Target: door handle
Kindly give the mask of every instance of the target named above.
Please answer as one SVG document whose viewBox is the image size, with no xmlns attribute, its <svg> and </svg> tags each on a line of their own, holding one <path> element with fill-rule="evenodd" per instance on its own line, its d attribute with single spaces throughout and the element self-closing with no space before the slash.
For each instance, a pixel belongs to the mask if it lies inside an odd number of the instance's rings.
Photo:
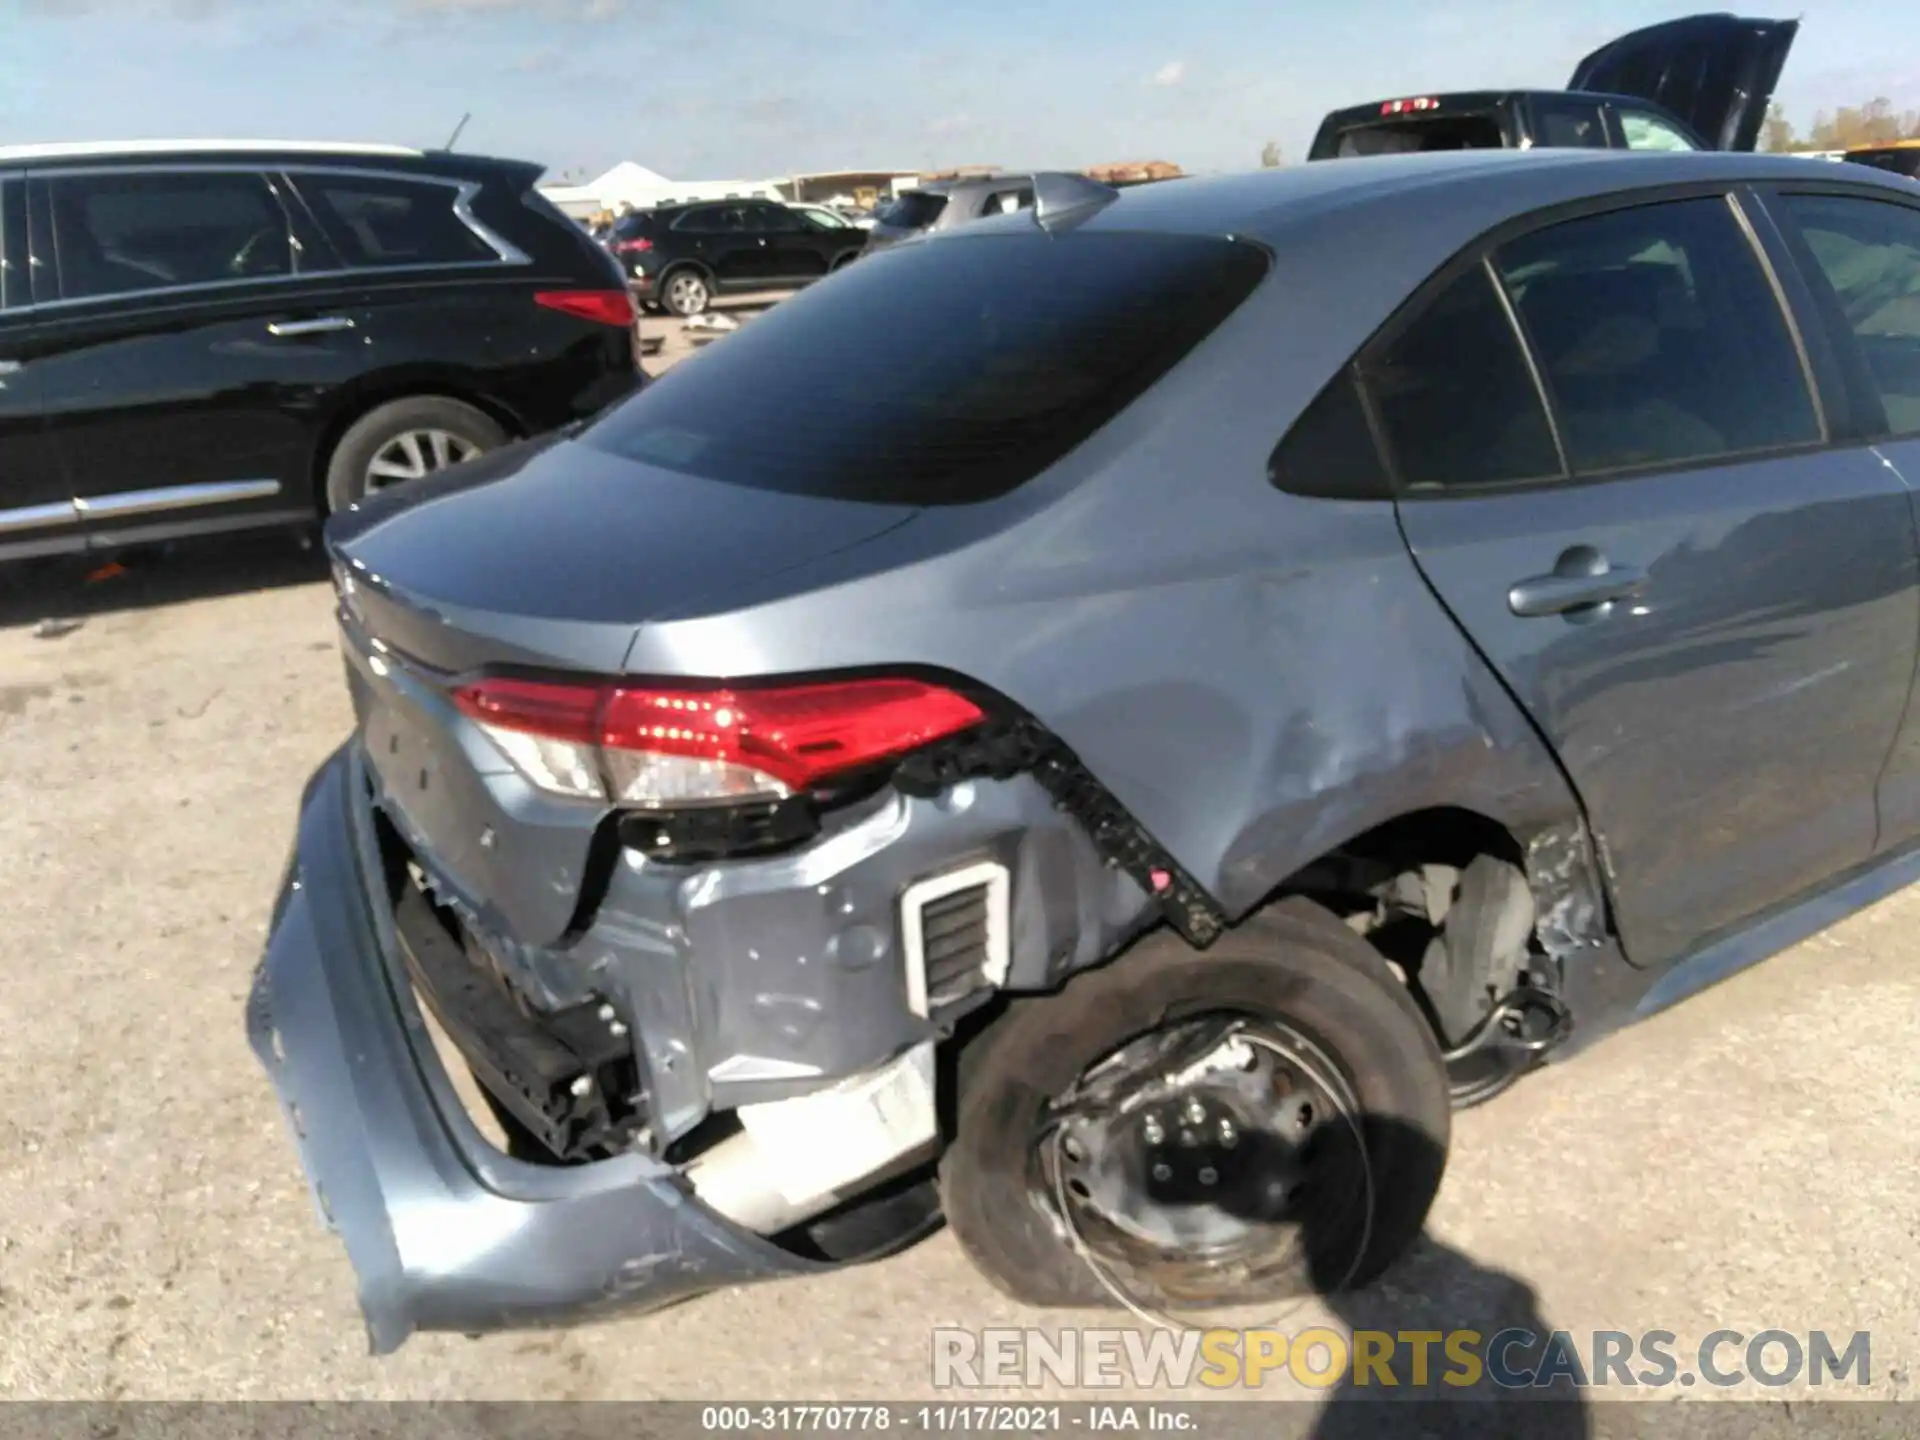
<svg viewBox="0 0 1920 1440">
<path fill-rule="evenodd" d="M 1633 567 L 1611 565 L 1601 552 L 1589 546 L 1576 546 L 1562 552 L 1552 572 L 1516 582 L 1508 592 L 1508 607 L 1513 614 L 1526 619 L 1594 609 L 1637 594 L 1646 586 L 1645 573 Z"/>
<path fill-rule="evenodd" d="M 267 327 L 269 334 L 278 337 L 287 338 L 355 329 L 355 323 L 351 318 L 335 316 L 304 320 L 278 321 L 270 323 Z"/>
<path fill-rule="evenodd" d="M 0 359 L 0 376 L 8 376 L 19 372 L 22 366 L 20 361 L 10 359 Z"/>
</svg>

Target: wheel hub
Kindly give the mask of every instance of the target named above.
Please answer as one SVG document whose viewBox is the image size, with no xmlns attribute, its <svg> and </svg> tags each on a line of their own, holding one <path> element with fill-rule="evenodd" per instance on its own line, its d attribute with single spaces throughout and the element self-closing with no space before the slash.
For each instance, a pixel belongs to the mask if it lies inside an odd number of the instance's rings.
<svg viewBox="0 0 1920 1440">
<path fill-rule="evenodd" d="M 1151 1271 L 1190 1294 L 1299 1260 L 1302 1225 L 1345 1188 L 1337 1154 L 1350 1146 L 1353 1100 L 1333 1066 L 1308 1042 L 1283 1026 L 1213 1019 L 1174 1026 L 1134 1042 L 1093 1069 L 1060 1108 L 1054 1146 L 1061 1195 L 1075 1230 L 1101 1261 L 1120 1270 Z"/>
</svg>

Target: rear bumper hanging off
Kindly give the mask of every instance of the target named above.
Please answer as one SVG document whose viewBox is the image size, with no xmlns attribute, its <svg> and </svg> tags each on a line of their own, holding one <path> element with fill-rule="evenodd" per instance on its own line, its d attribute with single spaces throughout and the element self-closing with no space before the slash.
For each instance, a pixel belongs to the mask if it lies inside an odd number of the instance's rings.
<svg viewBox="0 0 1920 1440">
<path fill-rule="evenodd" d="M 389 1354 L 416 1331 L 480 1332 L 557 1323 L 607 1310 L 644 1311 L 720 1287 L 823 1269 L 726 1220 L 694 1199 L 674 1169 L 637 1152 L 570 1168 L 533 1165 L 507 1157 L 484 1136 L 466 1112 L 433 1046 L 400 961 L 391 918 L 370 905 L 362 866 L 373 842 L 367 815 L 354 801 L 364 784 L 350 748 L 333 756 L 309 788 L 297 840 L 248 1006 L 249 1040 L 276 1087 L 323 1219 L 343 1240 L 355 1270 L 372 1351 Z"/>
</svg>

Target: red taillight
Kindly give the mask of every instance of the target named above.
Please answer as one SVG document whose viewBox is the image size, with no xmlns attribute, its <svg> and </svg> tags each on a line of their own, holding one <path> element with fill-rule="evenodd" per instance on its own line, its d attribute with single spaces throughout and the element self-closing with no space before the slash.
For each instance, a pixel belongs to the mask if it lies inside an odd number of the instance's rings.
<svg viewBox="0 0 1920 1440">
<path fill-rule="evenodd" d="M 632 253 L 641 253 L 651 251 L 653 247 L 651 240 L 644 237 L 633 239 L 616 241 L 611 245 L 612 252 L 621 254 Z"/>
<path fill-rule="evenodd" d="M 458 708 L 482 725 L 527 777 L 550 791 L 648 808 L 742 800 L 778 799 L 964 730 L 986 718 L 975 702 L 947 689 L 911 679 L 878 678 L 792 686 L 731 689 L 668 689 L 583 686 L 512 680 L 484 680 L 455 692 Z"/>
<path fill-rule="evenodd" d="M 636 322 L 637 314 L 631 294 L 624 289 L 614 290 L 574 290 L 537 292 L 534 298 L 542 306 L 608 325 L 631 326 Z"/>
<path fill-rule="evenodd" d="M 1435 97 L 1420 97 L 1384 102 L 1381 106 L 1381 114 L 1394 114 L 1420 112 L 1438 108 L 1439 100 Z"/>
</svg>

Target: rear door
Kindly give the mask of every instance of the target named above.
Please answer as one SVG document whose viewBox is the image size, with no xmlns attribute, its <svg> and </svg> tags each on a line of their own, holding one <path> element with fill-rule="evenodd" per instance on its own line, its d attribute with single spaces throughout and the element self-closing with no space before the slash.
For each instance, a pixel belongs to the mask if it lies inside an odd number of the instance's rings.
<svg viewBox="0 0 1920 1440">
<path fill-rule="evenodd" d="M 766 244 L 765 272 L 771 280 L 781 283 L 799 283 L 819 278 L 825 274 L 834 251 L 826 231 L 785 206 L 762 203 L 748 207 L 749 219 Z"/>
<path fill-rule="evenodd" d="M 34 309 L 33 267 L 23 176 L 0 174 L 0 556 L 14 558 L 73 548 L 82 543 L 77 514 L 71 502 L 71 486 L 47 434 L 40 396 L 39 330 Z"/>
<path fill-rule="evenodd" d="M 1920 486 L 1920 209 L 1884 191 L 1862 192 L 1830 187 L 1797 191 L 1784 187 L 1768 195 L 1768 208 L 1782 226 L 1811 293 L 1813 306 L 1850 382 L 1851 399 L 1863 432 L 1876 440 L 1875 448 L 1911 486 Z M 1920 834 L 1920 698 L 1915 697 L 1880 785 L 1882 844 L 1890 848 L 1910 843 Z"/>
<path fill-rule="evenodd" d="M 1915 662 L 1915 541 L 1906 485 L 1870 449 L 1831 428 L 1768 268 L 1730 196 L 1701 194 L 1563 220 L 1503 243 L 1364 357 L 1363 372 L 1394 462 L 1404 534 L 1429 582 L 1552 744 L 1580 793 L 1607 860 L 1622 937 L 1635 964 L 1660 965 L 1872 855 L 1877 839 L 1875 784 L 1900 723 Z"/>
<path fill-rule="evenodd" d="M 314 395 L 353 364 L 342 335 L 289 333 L 316 298 L 301 278 L 313 252 L 300 244 L 277 177 L 244 167 L 130 166 L 56 172 L 33 180 L 28 203 L 44 215 L 57 263 L 57 296 L 38 308 L 36 369 L 48 420 L 91 542 L 111 544 L 132 536 L 311 515 L 309 460 Z"/>
<path fill-rule="evenodd" d="M 1765 115 L 1798 29 L 1798 21 L 1741 18 L 1728 14 L 1703 14 L 1667 21 L 1621 36 L 1582 59 L 1567 84 L 1568 90 L 1638 97 L 1673 113 L 1717 149 L 1749 151 L 1755 148 Z"/>
<path fill-rule="evenodd" d="M 738 291 L 766 283 L 771 277 L 770 238 L 749 220 L 745 205 L 735 203 L 692 206 L 672 226 L 691 256 L 706 265 L 720 288 Z"/>
</svg>

